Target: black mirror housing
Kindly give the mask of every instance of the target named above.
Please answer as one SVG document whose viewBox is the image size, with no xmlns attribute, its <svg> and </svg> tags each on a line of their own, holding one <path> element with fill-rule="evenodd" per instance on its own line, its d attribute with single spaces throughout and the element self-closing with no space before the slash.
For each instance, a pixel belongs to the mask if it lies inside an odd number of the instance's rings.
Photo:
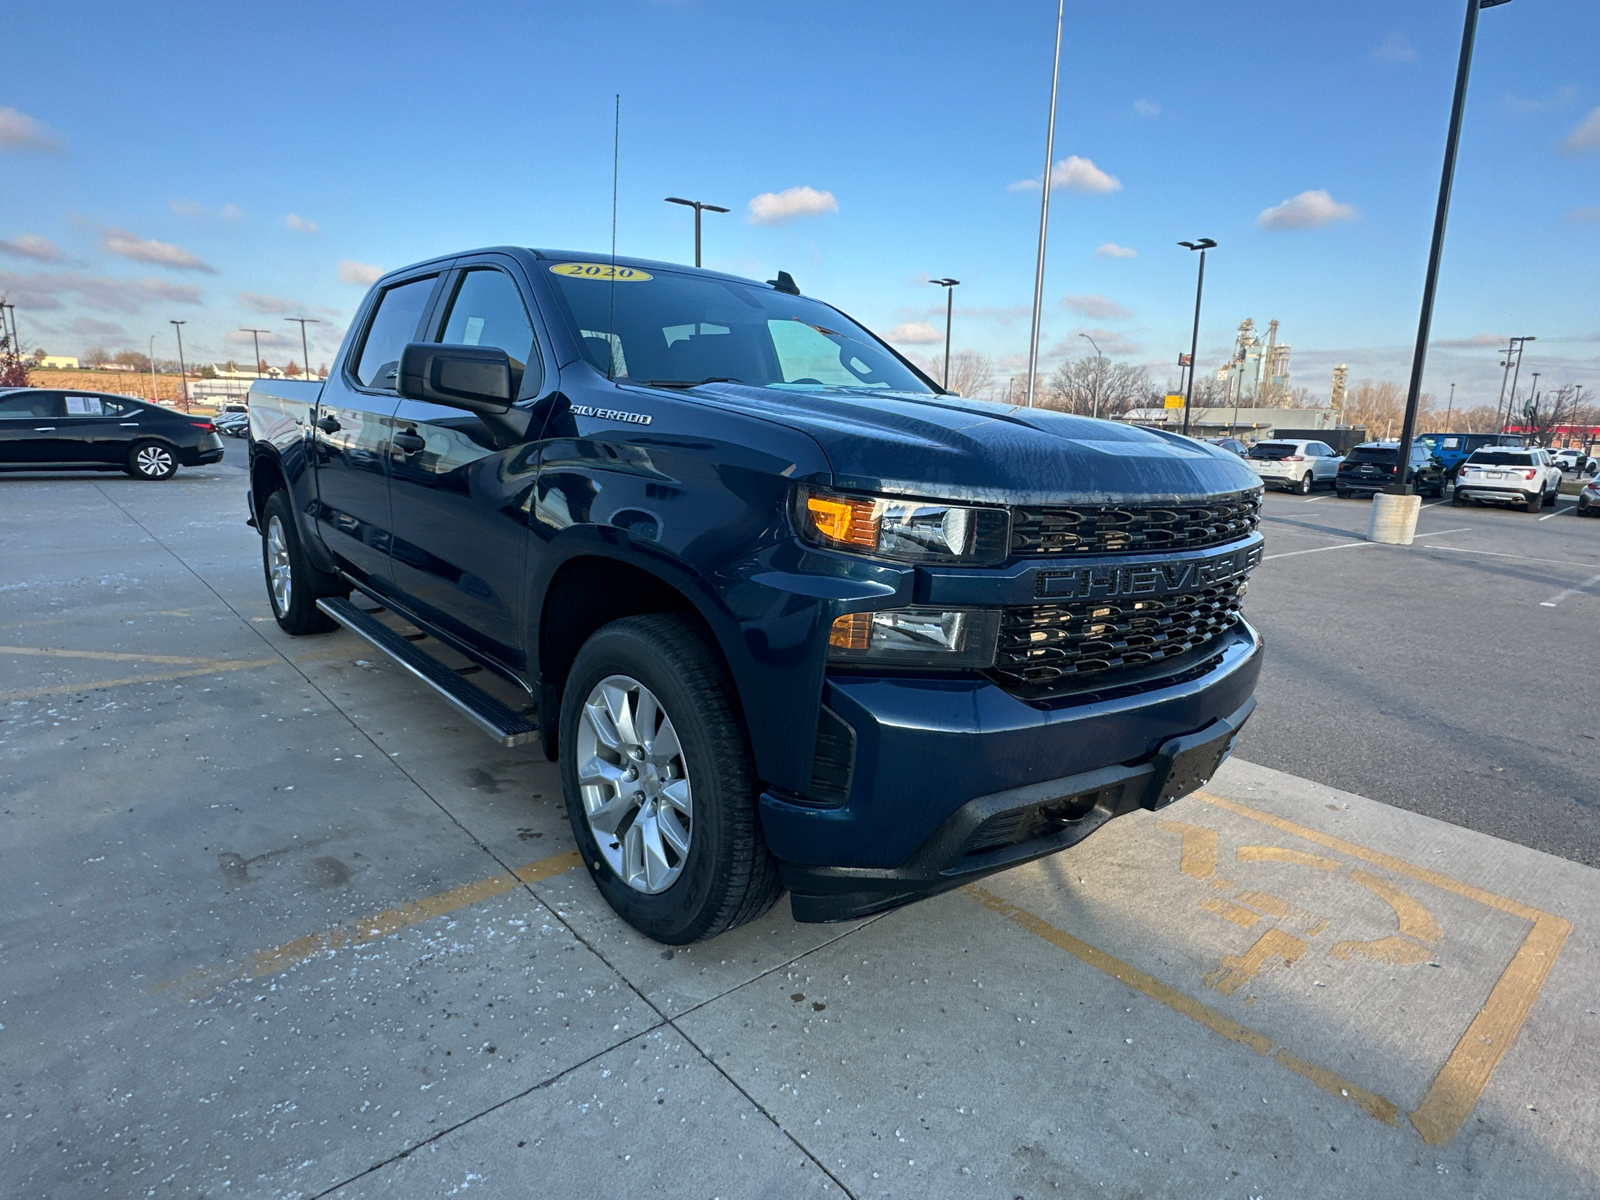
<svg viewBox="0 0 1600 1200">
<path fill-rule="evenodd" d="M 512 364 L 508 355 L 501 348 L 429 343 L 411 343 L 405 346 L 401 356 L 396 389 L 402 397 L 453 407 L 476 413 L 503 414 L 510 408 L 514 398 Z"/>
</svg>

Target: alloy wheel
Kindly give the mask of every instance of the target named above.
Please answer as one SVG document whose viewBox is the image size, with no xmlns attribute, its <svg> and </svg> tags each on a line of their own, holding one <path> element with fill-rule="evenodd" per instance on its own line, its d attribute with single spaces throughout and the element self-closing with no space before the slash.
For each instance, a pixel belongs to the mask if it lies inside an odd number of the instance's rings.
<svg viewBox="0 0 1600 1200">
<path fill-rule="evenodd" d="M 287 537 L 281 519 L 275 515 L 270 518 L 267 533 L 267 555 L 269 582 L 272 598 L 278 615 L 283 616 L 289 613 L 293 589 L 293 582 Z"/>
<path fill-rule="evenodd" d="M 149 477 L 164 476 L 172 471 L 174 464 L 171 454 L 161 446 L 150 445 L 140 448 L 135 457 L 137 467 L 141 473 Z"/>
<path fill-rule="evenodd" d="M 681 875 L 691 846 L 693 810 L 691 785 L 683 752 L 671 719 L 652 691 L 627 675 L 612 675 L 595 684 L 584 704 L 576 737 L 577 772 L 582 803 L 596 846 L 613 871 L 634 891 L 654 895 L 671 887 Z"/>
</svg>

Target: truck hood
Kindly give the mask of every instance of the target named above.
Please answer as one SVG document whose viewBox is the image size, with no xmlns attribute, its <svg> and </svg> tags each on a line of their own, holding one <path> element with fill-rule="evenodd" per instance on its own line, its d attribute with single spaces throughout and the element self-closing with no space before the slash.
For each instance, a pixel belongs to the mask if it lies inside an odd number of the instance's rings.
<svg viewBox="0 0 1600 1200">
<path fill-rule="evenodd" d="M 692 391 L 698 399 L 789 426 L 815 439 L 829 460 L 836 487 L 1003 504 L 1087 503 L 1173 500 L 1240 492 L 1261 486 L 1259 477 L 1234 454 L 1178 435 L 1042 409 L 955 397 L 886 392 L 802 391 L 713 383 Z"/>
</svg>

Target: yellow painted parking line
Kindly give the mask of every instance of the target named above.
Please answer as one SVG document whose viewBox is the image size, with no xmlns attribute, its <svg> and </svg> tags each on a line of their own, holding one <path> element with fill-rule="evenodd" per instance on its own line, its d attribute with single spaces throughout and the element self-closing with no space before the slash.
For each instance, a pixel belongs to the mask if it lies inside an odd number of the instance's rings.
<svg viewBox="0 0 1600 1200">
<path fill-rule="evenodd" d="M 581 855 L 575 850 L 538 860 L 511 871 L 505 871 L 372 914 L 322 932 L 301 937 L 212 968 L 203 968 L 146 989 L 154 993 L 186 985 L 193 987 L 192 999 L 211 995 L 235 981 L 257 979 L 285 971 L 316 956 L 380 939 L 407 927 L 496 897 L 525 884 L 534 883 L 582 865 Z"/>
<path fill-rule="evenodd" d="M 1568 920 L 1391 856 L 1201 790 L 1193 794 L 1201 801 L 1313 843 L 1447 891 L 1530 922 L 1531 928 L 1478 1014 L 1461 1037 L 1410 1120 L 1425 1142 L 1436 1147 L 1446 1145 L 1456 1136 L 1532 1008 L 1572 928 Z M 1443 939 L 1430 915 L 1423 925 L 1413 913 L 1414 930 Z M 1396 907 L 1404 931 L 1407 917 Z"/>
<path fill-rule="evenodd" d="M 158 682 L 283 664 L 284 659 L 277 657 L 247 661 L 219 661 L 182 670 L 144 674 L 107 680 L 93 680 L 60 684 L 0 693 L 0 704 L 46 696 L 101 690 L 135 684 Z"/>
<path fill-rule="evenodd" d="M 67 657 L 100 660 L 162 663 L 173 664 L 192 664 L 216 661 L 205 657 L 160 655 L 136 653 L 93 651 L 58 648 L 11 646 L 0 646 L 0 655 Z"/>
</svg>

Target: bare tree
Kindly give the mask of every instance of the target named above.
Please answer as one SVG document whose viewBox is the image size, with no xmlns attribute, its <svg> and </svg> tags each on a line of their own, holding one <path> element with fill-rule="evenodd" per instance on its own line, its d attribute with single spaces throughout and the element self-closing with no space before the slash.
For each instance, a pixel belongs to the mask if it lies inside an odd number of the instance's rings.
<svg viewBox="0 0 1600 1200">
<path fill-rule="evenodd" d="M 131 367 L 139 371 L 149 371 L 150 361 L 147 355 L 133 350 L 124 350 L 116 353 L 111 361 L 117 364 Z"/>
<path fill-rule="evenodd" d="M 967 398 L 988 398 L 988 392 L 993 388 L 995 370 L 992 357 L 973 350 L 964 350 L 952 355 L 947 389 Z M 944 360 L 942 354 L 916 359 L 916 365 L 930 378 L 938 382 L 944 376 Z"/>
<path fill-rule="evenodd" d="M 95 346 L 89 348 L 83 356 L 82 361 L 84 365 L 93 368 L 101 367 L 112 361 L 111 355 L 104 347 Z"/>
<path fill-rule="evenodd" d="M 1572 385 L 1565 385 L 1553 390 L 1547 389 L 1534 393 L 1522 412 L 1521 426 L 1536 446 L 1551 446 L 1560 429 L 1577 424 L 1579 391 Z"/>
<path fill-rule="evenodd" d="M 1383 440 L 1397 435 L 1404 413 L 1404 395 L 1399 385 L 1390 381 L 1361 381 L 1348 390 L 1341 415 L 1344 422 L 1351 426 L 1364 426 L 1373 438 Z"/>
<path fill-rule="evenodd" d="M 1146 406 L 1154 402 L 1156 391 L 1145 367 L 1123 362 L 1111 362 L 1102 355 L 1062 362 L 1049 377 L 1044 387 L 1042 406 L 1061 411 L 1112 418 L 1124 415 L 1130 408 Z"/>
<path fill-rule="evenodd" d="M 1493 406 L 1481 405 L 1470 408 L 1455 410 L 1449 422 L 1452 428 L 1442 432 L 1492 432 L 1496 429 L 1497 409 Z"/>
</svg>

